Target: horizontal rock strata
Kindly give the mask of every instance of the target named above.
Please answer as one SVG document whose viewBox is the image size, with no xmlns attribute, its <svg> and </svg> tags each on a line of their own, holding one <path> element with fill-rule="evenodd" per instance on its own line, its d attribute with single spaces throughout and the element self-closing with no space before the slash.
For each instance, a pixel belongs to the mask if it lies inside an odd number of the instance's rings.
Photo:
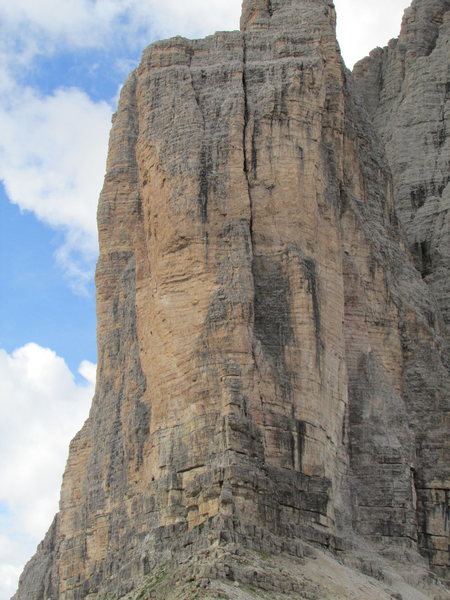
<svg viewBox="0 0 450 600">
<path fill-rule="evenodd" d="M 391 175 L 378 140 L 364 110 L 356 103 L 336 44 L 334 6 L 326 0 L 245 1 L 240 32 L 218 33 L 201 41 L 176 38 L 151 45 L 123 88 L 111 134 L 107 173 L 98 212 L 101 252 L 97 272 L 99 366 L 97 388 L 89 419 L 72 443 L 62 489 L 60 511 L 49 534 L 25 570 L 15 600 L 138 598 L 168 598 L 176 585 L 199 579 L 207 587 L 186 588 L 183 597 L 248 598 L 233 591 L 242 584 L 253 586 L 254 597 L 265 598 L 274 587 L 291 598 L 334 598 L 332 588 L 306 585 L 306 557 L 315 556 L 311 543 L 338 554 L 349 566 L 376 575 L 375 559 L 361 559 L 361 539 L 386 559 L 399 553 L 416 572 L 415 587 L 426 564 L 418 552 L 425 549 L 436 568 L 445 561 L 446 548 L 437 549 L 437 537 L 444 539 L 443 498 L 434 482 L 443 481 L 448 469 L 442 444 L 450 381 L 445 364 L 445 327 L 439 306 L 411 260 L 396 220 Z M 288 588 L 285 577 L 270 578 L 275 567 L 268 555 L 295 563 Z M 359 588 L 356 580 L 338 592 L 347 599 Z M 448 597 L 436 581 L 433 594 L 414 597 Z M 386 576 L 384 586 L 401 597 L 393 579 Z M 210 593 L 207 586 L 216 581 L 226 582 Z"/>
<path fill-rule="evenodd" d="M 388 47 L 374 50 L 369 57 L 357 64 L 354 70 L 355 90 L 364 103 L 384 145 L 393 176 L 396 209 L 407 236 L 408 244 L 420 272 L 441 310 L 445 321 L 448 340 L 450 329 L 450 144 L 449 126 L 450 104 L 450 2 L 446 0 L 415 0 L 405 13 L 399 38 L 390 42 Z M 444 577 L 449 577 L 449 537 L 448 512 L 450 492 L 449 464 L 450 460 L 450 447 L 448 427 L 448 407 L 439 400 L 436 406 L 427 393 L 419 395 L 419 403 L 414 402 L 414 410 L 420 417 L 416 426 L 417 452 L 423 467 L 415 473 L 421 526 L 420 541 L 421 551 L 429 557 L 436 570 Z M 425 362 L 421 371 L 410 372 L 407 385 L 417 388 L 423 380 L 440 382 L 430 363 L 427 367 Z M 448 355 L 444 355 L 444 360 L 448 367 Z"/>
</svg>

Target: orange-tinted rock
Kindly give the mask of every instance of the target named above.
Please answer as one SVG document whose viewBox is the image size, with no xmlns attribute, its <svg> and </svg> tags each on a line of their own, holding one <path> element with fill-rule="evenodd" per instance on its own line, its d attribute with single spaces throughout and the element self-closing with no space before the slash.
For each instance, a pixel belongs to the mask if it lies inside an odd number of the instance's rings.
<svg viewBox="0 0 450 600">
<path fill-rule="evenodd" d="M 420 477 L 430 477 L 430 455 L 437 477 L 445 473 L 444 448 L 431 445 L 442 431 L 449 380 L 441 359 L 443 322 L 438 308 L 408 255 L 395 219 L 390 172 L 371 126 L 353 99 L 336 42 L 334 5 L 324 0 L 261 2 L 244 2 L 241 32 L 219 33 L 204 40 L 173 39 L 151 45 L 125 85 L 112 129 L 106 178 L 98 213 L 101 252 L 97 270 L 99 367 L 97 389 L 89 419 L 73 443 L 62 487 L 61 507 L 53 532 L 24 572 L 16 600 L 176 597 L 176 585 L 187 585 L 183 598 L 248 598 L 245 586 L 253 586 L 254 597 L 353 598 L 363 575 L 350 575 L 309 545 L 314 544 L 337 553 L 352 566 L 383 575 L 384 557 L 362 558 L 361 539 L 375 552 L 405 555 L 405 564 L 414 566 L 416 588 L 425 564 L 418 554 L 423 515 L 435 515 L 430 527 L 439 529 L 438 500 L 422 499 L 416 489 Z M 343 578 L 342 589 L 315 579 L 311 559 Z M 383 587 L 366 588 L 367 598 L 381 599 L 401 589 L 385 572 Z M 432 598 L 416 590 L 410 598 Z M 234 594 L 222 588 L 235 580 Z"/>
</svg>

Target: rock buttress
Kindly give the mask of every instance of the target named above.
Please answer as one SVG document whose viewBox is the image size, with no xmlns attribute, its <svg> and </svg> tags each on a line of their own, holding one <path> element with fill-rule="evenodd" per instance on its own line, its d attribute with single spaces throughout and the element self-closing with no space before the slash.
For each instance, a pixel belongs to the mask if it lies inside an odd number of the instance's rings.
<svg viewBox="0 0 450 600">
<path fill-rule="evenodd" d="M 441 310 L 446 326 L 440 330 L 450 340 L 450 154 L 449 118 L 450 112 L 450 69 L 449 54 L 450 32 L 450 2 L 446 0 L 415 0 L 405 12 L 399 38 L 391 41 L 385 49 L 378 48 L 356 65 L 353 73 L 356 91 L 372 118 L 376 129 L 384 145 L 393 176 L 396 211 L 407 235 L 408 246 L 414 257 L 416 265 Z M 448 395 L 441 397 L 440 376 L 435 370 L 434 361 L 428 358 L 429 345 L 417 349 L 421 357 L 418 363 L 405 362 L 405 391 L 413 412 L 417 417 L 413 426 L 417 440 L 417 456 L 422 468 L 413 473 L 416 483 L 420 530 L 420 548 L 441 575 L 448 578 L 450 561 L 448 552 L 449 542 L 448 500 L 450 492 L 450 455 L 448 421 Z M 410 334 L 405 332 L 402 343 L 409 348 L 412 340 Z M 448 369 L 449 359 L 444 350 L 444 361 Z M 431 313 L 428 318 L 432 326 L 435 315 Z"/>
<path fill-rule="evenodd" d="M 327 585 L 323 580 L 310 589 L 300 575 L 273 576 L 270 565 L 260 570 L 261 556 L 285 556 L 304 562 L 310 543 L 350 557 L 360 534 L 385 553 L 398 547 L 419 571 L 416 477 L 422 467 L 411 422 L 416 418 L 405 389 L 420 366 L 419 348 L 425 351 L 439 379 L 422 378 L 422 394 L 435 394 L 437 405 L 449 382 L 440 360 L 439 313 L 404 249 L 395 219 L 389 170 L 367 119 L 353 102 L 335 38 L 335 13 L 331 1 L 294 0 L 283 2 L 244 2 L 241 32 L 222 33 L 197 41 L 176 38 L 151 45 L 124 87 L 112 130 L 106 178 L 98 213 L 101 252 L 97 271 L 99 368 L 97 389 L 88 422 L 73 442 L 63 484 L 56 532 L 26 567 L 15 600 L 130 598 L 132 590 L 141 597 L 170 598 L 176 584 L 161 592 L 164 576 L 192 566 L 180 579 L 205 584 L 204 598 L 215 580 L 232 580 L 253 586 L 262 599 L 270 588 L 281 598 L 296 592 L 322 598 Z M 340 596 L 352 598 L 351 584 Z M 254 557 L 243 565 L 243 553 Z"/>
</svg>

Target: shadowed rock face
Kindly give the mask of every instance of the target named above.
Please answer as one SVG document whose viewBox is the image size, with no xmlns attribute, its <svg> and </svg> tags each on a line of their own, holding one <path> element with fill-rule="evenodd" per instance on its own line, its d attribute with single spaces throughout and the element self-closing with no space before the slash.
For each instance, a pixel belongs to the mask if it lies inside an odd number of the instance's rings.
<svg viewBox="0 0 450 600">
<path fill-rule="evenodd" d="M 449 131 L 450 91 L 449 41 L 450 37 L 450 0 L 415 0 L 405 12 L 399 38 L 390 42 L 388 47 L 374 50 L 369 57 L 359 62 L 354 69 L 356 95 L 365 105 L 385 148 L 393 176 L 396 210 L 406 233 L 408 243 L 418 269 L 440 308 L 447 327 L 447 340 L 450 323 L 450 139 Z M 443 465 L 449 462 L 448 430 L 444 420 L 441 428 L 437 426 L 434 439 L 419 444 L 417 452 L 422 461 L 423 469 L 414 473 L 418 495 L 421 549 L 442 576 L 448 577 L 448 501 L 450 484 L 447 469 L 436 469 L 436 461 Z M 430 404 L 421 400 L 422 408 L 415 404 L 415 411 L 423 413 L 416 431 L 416 439 L 426 438 L 430 419 L 436 418 L 436 426 L 440 417 L 425 409 Z M 416 384 L 426 376 L 423 372 L 410 375 L 407 381 L 415 380 Z M 436 504 L 442 503 L 442 509 L 437 508 Z"/>
<path fill-rule="evenodd" d="M 394 181 L 396 208 L 405 231 L 418 268 L 439 304 L 447 324 L 450 325 L 450 226 L 449 222 L 450 202 L 450 137 L 449 133 L 450 87 L 449 47 L 450 31 L 450 0 L 416 0 L 405 13 L 399 38 L 391 41 L 388 47 L 375 49 L 369 57 L 359 62 L 354 69 L 355 86 L 366 107 L 385 146 Z"/>
<path fill-rule="evenodd" d="M 99 367 L 97 389 L 88 421 L 72 443 L 55 524 L 25 570 L 15 600 L 155 598 L 187 598 L 353 598 L 362 578 L 309 545 L 334 551 L 352 567 L 386 579 L 366 590 L 366 598 L 386 599 L 386 588 L 419 600 L 449 597 L 427 582 L 434 595 L 426 595 L 387 575 L 387 558 L 403 556 L 413 570 L 416 587 L 425 564 L 418 553 L 426 551 L 432 564 L 441 566 L 446 550 L 429 541 L 445 534 L 443 482 L 448 471 L 443 438 L 450 378 L 443 362 L 445 328 L 439 307 L 409 257 L 395 218 L 390 171 L 366 114 L 354 101 L 336 42 L 334 5 L 326 0 L 244 1 L 241 32 L 218 33 L 203 40 L 172 39 L 151 45 L 124 86 L 112 129 L 107 171 L 98 214 L 101 253 L 97 270 Z M 339 589 L 315 576 L 309 561 L 314 560 L 331 580 L 345 581 Z M 362 545 L 368 543 L 377 556 L 365 559 Z"/>
</svg>

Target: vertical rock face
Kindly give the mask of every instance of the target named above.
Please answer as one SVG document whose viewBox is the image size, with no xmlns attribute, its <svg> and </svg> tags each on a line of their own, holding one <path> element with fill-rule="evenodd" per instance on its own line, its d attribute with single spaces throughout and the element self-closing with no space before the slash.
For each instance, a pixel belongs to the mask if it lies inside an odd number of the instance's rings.
<svg viewBox="0 0 450 600">
<path fill-rule="evenodd" d="M 417 266 L 439 304 L 447 324 L 450 325 L 450 228 L 449 221 L 450 199 L 450 144 L 449 125 L 450 103 L 450 71 L 449 50 L 450 28 L 450 2 L 446 0 L 416 0 L 405 13 L 399 38 L 391 41 L 387 48 L 374 50 L 369 57 L 359 62 L 354 70 L 357 91 L 362 96 L 385 147 L 394 180 L 396 205 L 400 219 L 406 231 L 409 244 L 415 256 Z"/>
<path fill-rule="evenodd" d="M 125 84 L 112 130 L 106 177 L 98 214 L 101 253 L 97 270 L 99 367 L 97 388 L 89 419 L 72 443 L 61 494 L 60 511 L 50 531 L 23 574 L 15 600 L 172 597 L 174 586 L 159 592 L 161 568 L 174 572 L 198 558 L 189 576 L 207 583 L 228 577 L 252 585 L 257 598 L 273 585 L 272 597 L 353 598 L 357 586 L 328 593 L 323 579 L 310 591 L 302 575 L 274 576 L 268 563 L 262 571 L 256 564 L 265 554 L 302 558 L 311 542 L 355 561 L 357 540 L 363 539 L 386 556 L 402 552 L 418 571 L 420 549 L 444 578 L 448 574 L 444 510 L 449 465 L 444 448 L 449 381 L 444 361 L 445 328 L 440 309 L 410 259 L 395 219 L 390 172 L 377 139 L 362 109 L 354 102 L 336 42 L 334 6 L 326 0 L 244 1 L 240 32 L 219 33 L 203 40 L 173 39 L 153 44 L 144 53 L 141 64 Z M 246 550 L 258 553 L 238 568 L 234 562 Z M 194 597 L 256 597 L 211 593 L 207 589 Z M 386 591 L 373 587 L 367 598 L 386 599 Z"/>
<path fill-rule="evenodd" d="M 377 131 L 384 145 L 393 176 L 396 209 L 407 236 L 408 244 L 422 277 L 427 283 L 442 312 L 446 325 L 448 339 L 450 323 L 450 145 L 449 125 L 450 105 L 450 2 L 446 0 L 415 0 L 405 13 L 399 38 L 390 42 L 387 48 L 374 50 L 369 57 L 359 62 L 354 69 L 355 88 L 372 118 Z M 449 481 L 446 468 L 441 470 L 437 465 L 449 463 L 448 442 L 448 431 L 438 425 L 442 417 L 432 409 L 424 396 L 415 408 L 418 413 L 423 413 L 415 434 L 420 441 L 417 455 L 422 457 L 424 468 L 414 475 L 417 480 L 422 549 L 441 573 L 445 573 L 448 566 L 448 509 Z M 424 377 L 410 374 L 417 383 Z M 433 434 L 429 437 L 431 421 Z M 437 507 L 442 502 L 442 511 Z M 441 454 L 444 447 L 448 452 Z"/>
</svg>

